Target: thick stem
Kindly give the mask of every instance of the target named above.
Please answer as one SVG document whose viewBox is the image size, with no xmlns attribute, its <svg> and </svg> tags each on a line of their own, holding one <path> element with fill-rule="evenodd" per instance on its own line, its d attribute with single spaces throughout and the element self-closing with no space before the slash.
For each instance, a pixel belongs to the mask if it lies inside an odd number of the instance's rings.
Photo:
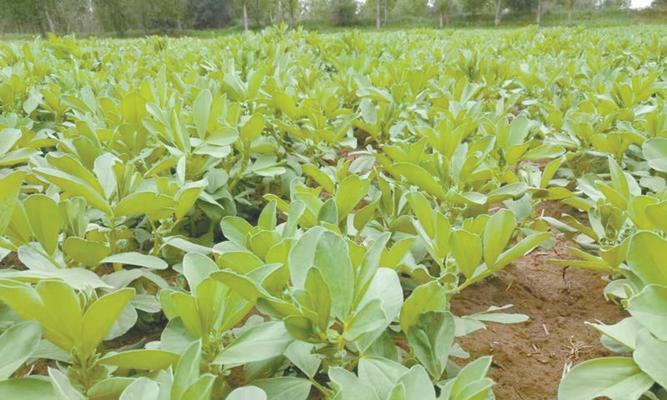
<svg viewBox="0 0 667 400">
<path fill-rule="evenodd" d="M 495 21 L 494 21 L 496 26 L 498 26 L 500 23 L 501 22 L 502 0 L 496 0 L 496 6 Z"/>
</svg>

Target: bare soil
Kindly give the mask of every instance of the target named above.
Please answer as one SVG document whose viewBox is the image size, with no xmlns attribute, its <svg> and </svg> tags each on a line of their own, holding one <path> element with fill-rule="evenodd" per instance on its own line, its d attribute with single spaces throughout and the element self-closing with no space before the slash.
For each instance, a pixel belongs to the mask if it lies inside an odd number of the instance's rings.
<svg viewBox="0 0 667 400">
<path fill-rule="evenodd" d="M 558 243 L 551 252 L 535 252 L 490 278 L 467 289 L 453 300 L 452 310 L 457 316 L 485 310 L 492 305 L 514 304 L 514 312 L 526 314 L 531 318 L 527 323 L 509 325 L 488 324 L 486 330 L 478 331 L 460 340 L 462 347 L 470 353 L 473 359 L 485 355 L 493 355 L 491 377 L 497 382 L 494 391 L 498 400 L 553 400 L 557 398 L 557 387 L 565 368 L 585 360 L 610 354 L 599 342 L 599 334 L 584 322 L 616 323 L 626 315 L 620 306 L 605 301 L 602 292 L 607 283 L 605 276 L 587 271 L 563 267 L 549 263 L 549 259 L 560 258 L 565 252 L 565 240 L 558 236 Z"/>
</svg>

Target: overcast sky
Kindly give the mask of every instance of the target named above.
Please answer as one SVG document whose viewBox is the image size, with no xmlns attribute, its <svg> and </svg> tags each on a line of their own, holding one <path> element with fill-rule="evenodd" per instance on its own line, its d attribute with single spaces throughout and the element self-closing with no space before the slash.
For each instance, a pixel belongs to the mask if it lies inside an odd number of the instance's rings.
<svg viewBox="0 0 667 400">
<path fill-rule="evenodd" d="M 631 7 L 636 9 L 637 8 L 643 8 L 649 6 L 652 2 L 654 0 L 631 0 Z"/>
</svg>

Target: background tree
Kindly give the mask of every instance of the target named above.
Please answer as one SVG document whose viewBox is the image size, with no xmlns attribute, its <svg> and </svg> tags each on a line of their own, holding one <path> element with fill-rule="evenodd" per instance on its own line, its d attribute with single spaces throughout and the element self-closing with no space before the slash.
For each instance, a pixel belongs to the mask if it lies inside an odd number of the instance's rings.
<svg viewBox="0 0 667 400">
<path fill-rule="evenodd" d="M 206 29 L 219 28 L 229 23 L 231 18 L 230 11 L 230 3 L 226 0 L 190 0 L 188 6 L 187 12 L 193 28 L 198 29 Z"/>
<path fill-rule="evenodd" d="M 495 10 L 495 0 L 461 0 L 461 7 L 464 13 L 474 16 L 478 15 L 484 12 L 491 12 L 491 10 Z"/>
<path fill-rule="evenodd" d="M 298 23 L 299 15 L 301 10 L 301 6 L 298 0 L 276 0 L 278 7 L 278 21 L 284 21 L 286 18 L 290 26 L 294 26 Z"/>
<path fill-rule="evenodd" d="M 133 7 L 131 0 L 94 0 L 94 10 L 99 21 L 101 21 L 103 28 L 108 31 L 114 31 L 120 36 L 124 36 L 131 25 L 131 11 Z"/>
<path fill-rule="evenodd" d="M 600 5 L 604 8 L 613 9 L 626 9 L 630 8 L 631 2 L 630 0 L 602 0 L 602 4 Z"/>
<path fill-rule="evenodd" d="M 331 13 L 332 21 L 334 25 L 343 26 L 347 26 L 351 25 L 356 21 L 357 11 L 357 4 L 355 0 L 331 0 Z"/>
<path fill-rule="evenodd" d="M 428 2 L 425 0 L 397 0 L 395 5 L 393 8 L 392 13 L 395 17 L 400 18 L 406 16 L 411 16 L 416 17 L 425 16 L 428 12 Z"/>
<path fill-rule="evenodd" d="M 440 29 L 448 25 L 450 21 L 451 15 L 456 11 L 457 5 L 454 0 L 436 0 L 434 7 L 435 10 L 438 15 Z"/>
<path fill-rule="evenodd" d="M 495 0 L 495 14 L 494 23 L 497 27 L 500 24 L 502 15 L 502 0 Z"/>
</svg>

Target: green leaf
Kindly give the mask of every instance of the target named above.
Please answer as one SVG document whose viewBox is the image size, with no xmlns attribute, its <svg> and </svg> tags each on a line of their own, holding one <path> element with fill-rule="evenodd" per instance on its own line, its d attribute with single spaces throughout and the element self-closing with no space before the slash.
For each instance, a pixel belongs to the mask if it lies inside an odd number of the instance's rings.
<svg viewBox="0 0 667 400">
<path fill-rule="evenodd" d="M 25 177 L 25 172 L 17 171 L 3 176 L 0 174 L 0 234 L 3 234 L 10 222 L 16 205 L 19 191 Z"/>
<path fill-rule="evenodd" d="M 480 400 L 489 398 L 492 394 L 491 388 L 494 382 L 485 377 L 491 364 L 491 356 L 486 356 L 477 359 L 464 366 L 459 372 L 455 378 L 446 382 L 442 388 L 441 399 L 471 399 Z"/>
<path fill-rule="evenodd" d="M 249 223 L 240 217 L 227 216 L 222 219 L 221 224 L 221 229 L 226 239 L 242 247 L 246 247 L 247 238 L 250 232 L 254 228 Z"/>
<path fill-rule="evenodd" d="M 347 341 L 353 341 L 363 334 L 371 332 L 379 328 L 384 327 L 384 323 L 386 319 L 386 315 L 382 307 L 382 301 L 379 299 L 375 299 L 363 305 L 360 309 L 356 311 L 352 319 L 346 324 L 343 336 Z"/>
<path fill-rule="evenodd" d="M 561 382 L 558 391 L 558 400 L 590 400 L 600 397 L 607 397 L 613 400 L 638 400 L 655 382 L 637 366 L 631 357 L 608 357 L 589 360 L 579 364 L 570 370 Z"/>
<path fill-rule="evenodd" d="M 193 295 L 197 295 L 197 289 L 201 282 L 207 278 L 211 273 L 219 271 L 219 269 L 215 263 L 208 257 L 198 253 L 187 253 L 183 259 L 183 273 L 188 283 L 190 290 Z"/>
<path fill-rule="evenodd" d="M 558 157 L 564 154 L 565 150 L 562 146 L 547 144 L 542 144 L 530 150 L 523 154 L 522 160 L 535 161 L 539 160 L 552 159 Z"/>
<path fill-rule="evenodd" d="M 401 377 L 406 374 L 409 370 L 401 364 L 391 360 L 379 357 L 370 357 L 366 356 L 359 360 L 358 373 L 360 381 L 369 383 L 373 387 L 379 398 L 386 399 Z"/>
<path fill-rule="evenodd" d="M 339 216 L 337 207 L 334 199 L 327 199 L 322 206 L 319 211 L 317 218 L 319 223 L 328 223 L 333 225 L 337 225 L 339 221 Z"/>
<path fill-rule="evenodd" d="M 106 256 L 108 256 L 111 251 L 109 247 L 104 243 L 88 240 L 79 237 L 69 236 L 63 243 L 63 250 L 65 254 L 86 267 L 95 267 L 99 265 Z"/>
<path fill-rule="evenodd" d="M 467 278 L 471 277 L 481 262 L 482 258 L 482 242 L 480 236 L 464 230 L 455 230 L 452 235 L 452 254 L 454 257 L 461 273 Z"/>
<path fill-rule="evenodd" d="M 42 323 L 44 330 L 44 336 L 48 339 L 59 345 L 64 344 L 63 350 L 69 351 L 76 345 L 81 343 L 82 337 L 82 320 L 81 307 L 79 298 L 72 288 L 64 282 L 58 281 L 42 281 L 37 285 L 35 289 L 41 299 L 42 309 L 38 311 L 34 310 L 37 314 L 32 317 L 23 319 L 35 319 Z M 67 340 L 63 342 L 54 341 L 52 335 L 57 332 L 60 335 L 66 336 Z"/>
<path fill-rule="evenodd" d="M 338 390 L 338 394 L 335 399 L 346 400 L 357 400 L 361 399 L 368 400 L 381 400 L 372 386 L 362 381 L 352 373 L 340 367 L 331 367 L 328 373 L 331 380 L 336 386 Z"/>
<path fill-rule="evenodd" d="M 177 203 L 174 212 L 176 219 L 181 219 L 190 211 L 204 189 L 208 184 L 207 180 L 205 179 L 200 181 L 188 183 L 180 189 L 176 196 Z"/>
<path fill-rule="evenodd" d="M 285 356 L 305 374 L 310 378 L 314 377 L 317 372 L 318 371 L 322 361 L 319 356 L 313 353 L 315 345 L 301 341 L 293 341 L 288 347 L 284 353 Z"/>
<path fill-rule="evenodd" d="M 241 387 L 234 390 L 226 397 L 226 400 L 268 400 L 267 393 L 266 395 L 265 391 L 255 386 L 244 386 L 246 387 Z"/>
<path fill-rule="evenodd" d="M 432 311 L 446 311 L 447 303 L 447 297 L 445 289 L 436 281 L 432 281 L 425 284 L 418 286 L 406 300 L 401 310 L 400 317 L 400 325 L 403 332 L 408 333 L 410 328 L 418 323 L 420 315 Z"/>
<path fill-rule="evenodd" d="M 298 223 L 302 216 L 305 210 L 305 204 L 299 200 L 290 202 L 287 213 L 288 214 L 287 221 L 283 229 L 283 238 L 292 238 L 295 234 L 298 227 Z"/>
<path fill-rule="evenodd" d="M 0 131 L 0 156 L 5 154 L 10 150 L 11 150 L 22 135 L 21 130 L 12 128 L 5 128 Z"/>
<path fill-rule="evenodd" d="M 643 231 L 634 235 L 630 240 L 627 258 L 627 262 L 632 272 L 636 274 L 644 284 L 657 284 L 667 286 L 667 264 L 664 263 L 663 255 L 667 254 L 667 241 L 653 232 Z"/>
<path fill-rule="evenodd" d="M 516 221 L 514 216 L 509 210 L 501 210 L 496 213 L 488 220 L 483 236 L 483 241 L 484 249 L 483 253 L 485 263 L 489 269 L 494 269 L 501 253 L 508 243 L 516 226 Z"/>
<path fill-rule="evenodd" d="M 651 168 L 661 172 L 667 172 L 667 138 L 653 138 L 646 141 L 642 147 L 644 156 Z"/>
<path fill-rule="evenodd" d="M 293 340 L 286 329 L 282 321 L 271 321 L 252 326 L 245 331 L 236 339 L 220 352 L 213 362 L 216 364 L 233 365 L 265 360 L 271 358 L 281 355 Z"/>
<path fill-rule="evenodd" d="M 108 215 L 112 215 L 112 210 L 107 201 L 88 181 L 56 169 L 50 168 L 36 168 L 32 171 L 42 178 L 56 185 L 65 192 L 72 197 L 80 196 L 86 199 L 90 205 L 98 209 Z"/>
<path fill-rule="evenodd" d="M 212 99 L 211 93 L 208 89 L 204 89 L 199 93 L 194 102 L 192 107 L 193 117 L 193 121 L 199 138 L 204 138 L 207 132 L 210 115 Z"/>
<path fill-rule="evenodd" d="M 168 268 L 168 264 L 160 258 L 154 256 L 142 254 L 137 252 L 128 252 L 124 253 L 120 253 L 109 256 L 101 260 L 100 263 L 107 263 L 114 264 L 116 263 L 126 265 L 139 266 L 156 270 L 163 270 Z"/>
<path fill-rule="evenodd" d="M 56 394 L 50 381 L 39 377 L 26 377 L 26 378 L 6 380 L 0 381 L 0 398 L 5 399 L 47 400 L 52 400 L 56 398 Z"/>
<path fill-rule="evenodd" d="M 99 381 L 92 386 L 86 393 L 91 400 L 113 400 L 118 399 L 126 388 L 135 381 L 135 378 L 123 377 L 110 377 Z"/>
<path fill-rule="evenodd" d="M 312 164 L 304 164 L 302 167 L 303 172 L 317 182 L 327 193 L 332 194 L 334 193 L 334 183 L 330 177 L 318 167 Z"/>
<path fill-rule="evenodd" d="M 28 360 L 39 346 L 41 338 L 41 327 L 37 322 L 29 321 L 17 324 L 6 330 L 0 336 L 0 381 L 7 379 L 26 361 Z"/>
<path fill-rule="evenodd" d="M 369 179 L 363 179 L 353 174 L 352 174 L 344 178 L 337 189 L 335 198 L 336 206 L 338 213 L 338 217 L 340 221 L 346 219 L 348 215 L 360 201 L 364 198 L 368 191 L 370 183 Z"/>
<path fill-rule="evenodd" d="M 638 333 L 642 330 L 642 326 L 634 317 L 627 317 L 615 324 L 611 325 L 607 325 L 599 323 L 588 323 L 604 335 L 601 340 L 605 347 L 610 348 L 608 344 L 612 344 L 615 346 L 614 350 L 619 347 L 622 352 L 633 350 L 636 348 L 636 341 Z"/>
<path fill-rule="evenodd" d="M 409 371 L 402 375 L 397 384 L 404 387 L 406 396 L 406 399 L 436 400 L 436 395 L 434 387 L 425 369 L 420 365 L 414 365 Z"/>
<path fill-rule="evenodd" d="M 152 370 L 165 369 L 175 364 L 179 358 L 178 354 L 168 351 L 152 349 L 140 349 L 136 350 L 130 350 L 119 353 L 107 354 L 98 361 L 104 365 L 109 365 L 129 369 Z"/>
<path fill-rule="evenodd" d="M 277 223 L 276 210 L 277 202 L 271 201 L 265 206 L 259 216 L 257 226 L 262 229 L 271 231 L 275 229 Z"/>
<path fill-rule="evenodd" d="M 399 171 L 402 176 L 406 178 L 408 182 L 433 195 L 442 200 L 446 200 L 446 194 L 440 182 L 430 173 L 420 166 L 416 164 L 405 162 L 400 162 L 395 164 L 395 168 Z"/>
<path fill-rule="evenodd" d="M 438 380 L 442 375 L 447 364 L 449 353 L 455 337 L 455 323 L 452 314 L 448 312 L 429 312 L 420 315 L 417 325 L 411 326 L 408 332 L 408 342 L 415 355 L 420 362 L 427 370 L 434 380 Z"/>
<path fill-rule="evenodd" d="M 328 328 L 331 309 L 331 298 L 330 291 L 319 270 L 315 268 L 311 268 L 306 279 L 305 286 L 306 293 L 308 294 L 309 303 L 308 305 L 318 316 L 317 322 L 321 331 L 325 332 Z"/>
<path fill-rule="evenodd" d="M 202 375 L 198 378 L 189 386 L 181 398 L 185 399 L 202 400 L 207 400 L 211 399 L 213 388 L 216 381 L 216 376 L 212 374 L 208 373 Z"/>
<path fill-rule="evenodd" d="M 523 144 L 525 142 L 528 135 L 531 127 L 530 120 L 523 116 L 519 116 L 514 118 L 510 124 L 508 140 L 507 146 L 515 146 Z"/>
<path fill-rule="evenodd" d="M 134 288 L 125 288 L 100 297 L 88 308 L 83 316 L 83 330 L 82 334 L 83 338 L 82 349 L 85 355 L 93 351 L 103 340 L 123 310 L 135 293 Z"/>
<path fill-rule="evenodd" d="M 258 380 L 253 382 L 254 384 L 265 392 L 268 399 L 275 400 L 307 400 L 311 389 L 311 384 L 308 380 L 289 376 L 283 376 L 285 377 L 280 377 Z"/>
<path fill-rule="evenodd" d="M 50 256 L 54 253 L 58 244 L 58 238 L 62 225 L 62 221 L 58 205 L 54 200 L 45 195 L 37 194 L 28 197 L 24 203 L 25 210 L 33 232 L 39 242 Z"/>
<path fill-rule="evenodd" d="M 129 385 L 126 388 L 122 393 L 119 400 L 159 400 L 160 388 L 157 382 L 147 378 L 142 377 L 135 380 Z"/>
<path fill-rule="evenodd" d="M 326 230 L 319 239 L 316 245 L 314 257 L 314 264 L 319 270 L 330 291 L 332 310 L 332 314 L 341 320 L 345 320 L 351 308 L 354 296 L 354 284 L 355 276 L 353 267 L 349 256 L 347 243 L 341 237 L 334 233 Z"/>
<path fill-rule="evenodd" d="M 62 400 L 86 400 L 86 396 L 80 393 L 72 384 L 67 376 L 62 372 L 58 370 L 53 368 L 49 368 L 48 373 L 51 379 L 51 382 L 57 399 Z"/>
<path fill-rule="evenodd" d="M 294 245 L 291 249 L 288 255 L 288 267 L 290 272 L 290 276 L 293 286 L 297 288 L 303 288 L 309 269 L 313 266 L 315 258 L 315 253 L 317 245 L 325 230 L 320 227 L 314 227 L 305 232 Z"/>
<path fill-rule="evenodd" d="M 153 219 L 159 219 L 167 215 L 172 212 L 176 204 L 172 198 L 152 192 L 135 192 L 120 200 L 114 209 L 115 217 L 128 216 L 147 215 Z"/>
<path fill-rule="evenodd" d="M 264 116 L 260 113 L 255 113 L 241 126 L 240 131 L 240 137 L 244 142 L 249 143 L 253 141 L 260 136 L 265 126 L 265 120 Z"/>
<path fill-rule="evenodd" d="M 173 382 L 171 388 L 171 398 L 174 399 L 189 398 L 184 395 L 188 389 L 200 376 L 200 365 L 202 356 L 201 341 L 195 341 L 188 347 L 179 359 L 174 370 Z"/>
<path fill-rule="evenodd" d="M 418 192 L 411 192 L 406 195 L 409 204 L 423 229 L 426 234 L 427 238 L 434 238 L 436 228 L 435 225 L 435 220 L 433 217 L 433 206 L 423 194 Z"/>
<path fill-rule="evenodd" d="M 667 360 L 667 341 L 658 340 L 646 330 L 642 330 L 637 337 L 637 344 L 636 349 L 633 353 L 633 359 L 643 372 L 647 374 L 663 388 L 667 388 L 667 363 L 664 361 Z"/>
<path fill-rule="evenodd" d="M 129 124 L 137 128 L 141 125 L 141 119 L 147 114 L 146 107 L 146 100 L 137 92 L 131 92 L 121 99 L 121 108 L 123 119 Z"/>
<path fill-rule="evenodd" d="M 288 315 L 284 320 L 285 327 L 289 333 L 292 337 L 298 340 L 305 341 L 309 341 L 316 333 L 316 329 L 313 320 L 303 316 L 299 315 Z"/>
<path fill-rule="evenodd" d="M 667 201 L 663 201 L 655 204 L 640 204 L 639 207 L 643 209 L 645 213 L 645 216 L 643 216 L 643 222 L 646 224 L 640 228 L 644 229 L 654 227 L 667 233 Z M 640 199 L 643 197 L 635 197 L 634 200 Z"/>
<path fill-rule="evenodd" d="M 229 268 L 241 274 L 246 274 L 255 269 L 263 265 L 264 261 L 251 252 L 244 250 L 242 251 L 232 251 L 226 252 L 216 258 L 217 264 L 222 268 Z"/>
<path fill-rule="evenodd" d="M 493 269 L 499 269 L 522 257 L 544 242 L 554 237 L 550 232 L 541 232 L 539 233 L 531 234 L 520 241 L 509 249 L 503 252 L 498 258 Z"/>
<path fill-rule="evenodd" d="M 403 303 L 403 291 L 401 287 L 400 279 L 396 271 L 388 268 L 379 268 L 369 283 L 368 287 L 356 306 L 355 314 L 360 313 L 368 304 L 378 300 L 380 301 L 384 317 L 382 321 L 378 323 L 378 328 L 364 334 L 356 340 L 356 344 L 362 351 L 366 351 L 398 316 L 401 311 Z"/>
<path fill-rule="evenodd" d="M 667 341 L 667 286 L 648 285 L 639 293 L 629 299 L 627 308 L 631 315 L 642 325 L 647 328 L 650 332 L 661 340 Z"/>
</svg>

